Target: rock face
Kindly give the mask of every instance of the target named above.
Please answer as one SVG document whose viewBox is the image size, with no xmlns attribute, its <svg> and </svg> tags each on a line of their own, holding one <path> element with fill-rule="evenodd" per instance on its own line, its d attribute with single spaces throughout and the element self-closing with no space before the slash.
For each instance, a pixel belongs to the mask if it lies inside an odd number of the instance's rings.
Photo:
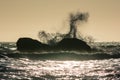
<svg viewBox="0 0 120 80">
<path fill-rule="evenodd" d="M 17 41 L 16 45 L 17 43 L 17 50 L 22 51 L 29 51 L 44 50 L 73 50 L 86 51 L 90 51 L 91 50 L 90 46 L 86 44 L 87 43 L 83 41 L 75 38 L 65 38 L 56 44 L 57 45 L 52 46 L 45 44 L 42 43 L 36 40 L 29 38 L 21 38 Z"/>
<path fill-rule="evenodd" d="M 44 44 L 43 44 L 40 42 L 36 40 L 29 38 L 21 38 L 17 41 L 16 45 L 17 43 L 17 49 L 21 51 L 32 51 L 44 49 L 48 48 L 48 45 Z"/>
<path fill-rule="evenodd" d="M 63 50 L 77 50 L 86 51 L 90 51 L 91 49 L 89 45 L 87 45 L 87 43 L 83 41 L 76 38 L 66 38 L 62 40 L 57 44 L 57 47 Z"/>
</svg>

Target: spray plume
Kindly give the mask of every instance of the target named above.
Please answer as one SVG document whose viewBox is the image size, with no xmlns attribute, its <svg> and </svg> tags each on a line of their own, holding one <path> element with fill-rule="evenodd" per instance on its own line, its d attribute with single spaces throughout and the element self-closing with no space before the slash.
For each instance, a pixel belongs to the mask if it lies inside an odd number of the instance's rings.
<svg viewBox="0 0 120 80">
<path fill-rule="evenodd" d="M 67 37 L 73 38 L 77 38 L 77 23 L 80 22 L 78 23 L 87 22 L 89 15 L 90 14 L 86 13 L 77 12 L 76 14 L 72 14 L 71 12 L 70 17 L 70 30 L 68 34 L 67 33 Z"/>
<path fill-rule="evenodd" d="M 69 19 L 70 25 L 70 30 L 67 34 L 53 33 L 47 33 L 44 31 L 40 31 L 38 35 L 39 38 L 41 42 L 48 44 L 52 44 L 52 45 L 56 43 L 57 42 L 58 42 L 64 38 L 77 38 L 77 23 L 79 22 L 80 23 L 87 22 L 87 20 L 89 16 L 89 15 L 90 14 L 86 13 L 77 12 L 76 14 L 72 14 L 71 12 L 70 17 L 70 21 Z"/>
</svg>

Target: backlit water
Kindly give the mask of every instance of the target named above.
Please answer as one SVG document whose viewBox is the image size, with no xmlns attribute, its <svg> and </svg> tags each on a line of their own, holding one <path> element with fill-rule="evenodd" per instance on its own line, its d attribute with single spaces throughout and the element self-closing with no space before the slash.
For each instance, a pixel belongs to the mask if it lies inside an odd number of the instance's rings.
<svg viewBox="0 0 120 80">
<path fill-rule="evenodd" d="M 40 58 L 34 59 L 28 57 L 30 55 L 28 54 L 33 54 L 33 58 L 35 53 L 40 54 L 40 52 L 31 53 L 29 52 L 25 52 L 29 55 L 28 56 L 26 55 L 24 57 L 20 57 L 22 56 L 16 58 L 14 57 L 9 57 L 5 55 L 8 54 L 8 53 L 12 55 L 15 54 L 26 54 L 24 53 L 16 51 L 16 46 L 13 44 L 7 43 L 5 44 L 1 44 L 0 55 L 1 53 L 0 64 L 0 80 L 120 80 L 120 58 L 114 58 L 95 59 L 91 58 L 87 60 L 77 60 L 71 59 L 67 60 L 67 59 L 62 60 L 62 57 L 59 61 L 59 59 L 54 60 L 47 58 L 43 60 L 44 59 L 38 59 Z M 102 45 L 101 44 L 101 48 L 105 48 L 104 50 L 105 54 L 106 52 L 110 54 L 119 54 L 119 46 L 115 46 L 111 47 L 112 46 L 106 47 Z M 81 55 L 81 52 L 79 52 L 76 54 L 80 53 Z M 49 54 L 49 52 L 46 53 Z M 102 51 L 101 54 L 103 53 Z M 58 53 L 60 53 L 59 51 Z M 64 53 L 63 51 L 62 53 Z M 69 53 L 68 51 L 67 53 Z M 84 54 L 83 52 L 82 54 Z M 119 57 L 119 55 L 117 56 Z"/>
</svg>

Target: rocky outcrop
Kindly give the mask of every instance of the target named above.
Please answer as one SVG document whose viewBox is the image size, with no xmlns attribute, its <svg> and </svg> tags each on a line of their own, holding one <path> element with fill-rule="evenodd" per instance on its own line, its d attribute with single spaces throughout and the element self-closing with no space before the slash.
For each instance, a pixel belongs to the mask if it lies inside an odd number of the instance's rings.
<svg viewBox="0 0 120 80">
<path fill-rule="evenodd" d="M 91 49 L 89 45 L 87 45 L 87 43 L 83 41 L 76 38 L 64 38 L 64 39 L 60 41 L 57 45 L 57 48 L 64 50 L 75 50 L 86 51 L 90 51 Z"/>
<path fill-rule="evenodd" d="M 86 51 L 90 51 L 91 49 L 89 45 L 87 45 L 87 43 L 83 41 L 76 38 L 65 38 L 59 42 L 57 43 L 55 44 L 57 45 L 52 46 L 45 44 L 42 43 L 36 40 L 29 38 L 21 38 L 17 41 L 16 45 L 17 43 L 17 49 L 20 51 L 32 51 L 41 50 L 39 51 L 43 50 L 41 51 L 48 50 L 73 50 Z"/>
<path fill-rule="evenodd" d="M 24 51 L 32 51 L 39 50 L 43 50 L 48 48 L 48 45 L 42 43 L 36 40 L 29 38 L 21 38 L 17 41 L 16 45 L 17 43 L 17 50 Z"/>
</svg>

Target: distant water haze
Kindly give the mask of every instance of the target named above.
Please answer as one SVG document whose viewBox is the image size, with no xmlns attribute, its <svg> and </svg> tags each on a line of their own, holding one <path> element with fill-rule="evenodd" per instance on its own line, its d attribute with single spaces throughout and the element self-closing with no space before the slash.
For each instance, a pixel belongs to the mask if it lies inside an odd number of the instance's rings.
<svg viewBox="0 0 120 80">
<path fill-rule="evenodd" d="M 36 1 L 31 0 L 27 0 L 23 1 L 19 0 L 0 0 L 0 41 L 18 41 L 16 40 L 20 37 L 30 37 L 36 39 L 38 39 L 38 32 L 41 30 L 45 30 L 46 32 L 55 33 L 53 32 L 67 33 L 69 30 L 69 14 L 72 13 L 80 11 L 81 12 L 88 12 L 90 16 L 87 23 L 86 23 L 82 25 L 78 25 L 78 26 L 82 26 L 78 29 L 83 36 L 92 36 L 95 40 L 96 41 L 120 41 L 120 36 L 119 38 L 120 30 L 120 14 L 120 0 L 98 0 L 91 0 L 93 1 L 87 0 L 58 0 L 34 0 Z"/>
</svg>

